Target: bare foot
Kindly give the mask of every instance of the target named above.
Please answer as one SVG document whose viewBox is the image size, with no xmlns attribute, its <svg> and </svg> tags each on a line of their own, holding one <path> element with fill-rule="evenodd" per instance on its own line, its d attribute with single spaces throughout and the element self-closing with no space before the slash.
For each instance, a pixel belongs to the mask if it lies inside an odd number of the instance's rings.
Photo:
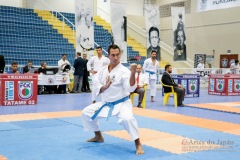
<svg viewBox="0 0 240 160">
<path fill-rule="evenodd" d="M 140 142 L 140 139 L 139 138 L 135 140 L 136 151 L 136 155 L 140 155 L 144 154 L 144 149 L 143 151 L 142 146 Z"/>
<path fill-rule="evenodd" d="M 88 140 L 86 141 L 88 142 L 104 142 L 104 141 L 103 137 L 98 137 L 96 136 Z"/>
<path fill-rule="evenodd" d="M 141 144 L 137 146 L 136 147 L 136 155 L 140 155 L 144 154 L 144 150 L 142 148 Z"/>
<path fill-rule="evenodd" d="M 104 137 L 103 139 L 102 135 L 100 131 L 96 131 L 95 133 L 95 137 L 94 137 L 90 139 L 86 141 L 88 142 L 104 142 Z"/>
</svg>

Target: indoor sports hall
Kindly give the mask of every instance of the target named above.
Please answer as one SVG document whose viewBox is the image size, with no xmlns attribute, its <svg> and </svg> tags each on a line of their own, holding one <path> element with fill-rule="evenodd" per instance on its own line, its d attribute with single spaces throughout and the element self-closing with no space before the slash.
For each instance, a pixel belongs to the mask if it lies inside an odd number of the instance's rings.
<svg viewBox="0 0 240 160">
<path fill-rule="evenodd" d="M 0 88 L 0 160 L 114 160 L 220 160 L 235 160 L 240 159 L 240 90 L 239 53 L 240 1 L 205 0 L 103 0 L 0 0 L 0 68 Z M 147 86 L 142 88 L 145 92 L 142 100 L 139 106 L 139 95 L 135 93 L 130 95 L 133 115 L 137 122 L 139 136 L 144 154 L 136 155 L 136 148 L 128 133 L 119 122 L 117 116 L 98 119 L 101 132 L 105 142 L 86 142 L 94 136 L 94 132 L 84 132 L 83 109 L 93 103 L 97 77 L 101 72 L 92 73 L 95 64 L 90 68 L 87 80 L 90 86 L 87 90 L 78 82 L 78 92 L 74 92 L 75 86 L 77 53 L 81 53 L 80 57 L 86 55 L 88 60 L 99 54 L 97 47 L 101 46 L 102 55 L 110 59 L 109 67 L 113 63 L 112 54 L 108 47 L 114 43 L 121 47 L 121 64 L 130 70 L 133 63 L 142 66 L 145 77 L 149 80 Z M 179 105 L 178 93 L 173 87 L 165 85 L 163 78 L 167 71 L 173 83 L 178 84 L 185 88 L 183 104 Z M 156 52 L 157 69 L 155 73 L 144 69 L 147 60 L 153 60 L 152 51 Z M 61 70 L 59 63 L 65 56 L 70 65 Z M 151 36 L 151 28 L 157 29 L 158 37 Z M 173 69 L 170 73 L 166 67 L 169 63 Z M 96 96 L 96 102 L 102 102 L 102 97 Z M 118 75 L 111 78 L 113 85 Z M 172 88 L 171 92 L 166 92 L 166 87 Z M 139 84 L 139 79 L 135 77 L 135 83 Z M 151 79 L 152 75 L 156 75 L 155 79 Z M 154 80 L 153 88 L 150 80 Z M 84 61 L 86 68 L 88 63 Z M 124 77 L 128 72 L 120 76 Z M 24 73 L 25 68 L 29 70 Z M 155 89 L 156 94 L 151 91 Z"/>
</svg>

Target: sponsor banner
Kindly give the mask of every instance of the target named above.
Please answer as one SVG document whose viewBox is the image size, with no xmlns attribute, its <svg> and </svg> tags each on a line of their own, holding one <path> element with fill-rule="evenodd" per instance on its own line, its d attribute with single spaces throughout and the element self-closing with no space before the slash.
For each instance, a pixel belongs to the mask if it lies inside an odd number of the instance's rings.
<svg viewBox="0 0 240 160">
<path fill-rule="evenodd" d="M 210 79 L 209 84 L 209 90 L 213 92 L 214 92 L 215 80 L 214 79 Z"/>
<path fill-rule="evenodd" d="M 125 3 L 115 2 L 111 1 L 110 6 L 110 18 L 112 30 L 112 35 L 113 43 L 119 46 L 121 50 L 122 53 L 121 58 L 121 62 L 123 63 L 127 63 L 127 10 L 126 12 L 127 7 L 127 3 Z"/>
<path fill-rule="evenodd" d="M 29 100 L 33 95 L 33 81 L 18 81 L 18 97 L 23 100 Z"/>
<path fill-rule="evenodd" d="M 234 92 L 240 92 L 240 79 L 234 79 Z"/>
<path fill-rule="evenodd" d="M 173 60 L 176 61 L 186 61 L 187 57 L 186 47 L 186 43 L 185 26 L 185 7 L 171 7 L 172 20 L 173 36 L 173 41 L 174 55 Z"/>
<path fill-rule="evenodd" d="M 3 100 L 14 100 L 14 81 L 5 81 L 5 99 Z"/>
<path fill-rule="evenodd" d="M 188 80 L 188 89 L 189 93 L 193 94 L 197 92 L 198 90 L 198 80 L 196 79 L 194 80 Z"/>
<path fill-rule="evenodd" d="M 219 92 L 223 92 L 224 91 L 225 83 L 225 79 L 216 79 L 216 91 Z"/>
<path fill-rule="evenodd" d="M 22 105 L 32 105 L 37 104 L 38 80 L 38 75 L 30 74 L 26 76 L 22 75 L 3 74 L 1 75 L 0 76 L 0 88 L 1 92 L 0 97 L 0 107 L 1 105 L 5 106 Z"/>
<path fill-rule="evenodd" d="M 229 93 L 233 92 L 233 79 L 228 79 L 228 92 L 231 92 Z"/>
<path fill-rule="evenodd" d="M 157 57 L 156 57 L 159 62 L 161 59 L 160 39 L 160 20 L 159 22 L 160 17 L 159 10 L 159 6 L 156 5 L 146 4 L 144 6 L 144 11 L 146 27 L 146 34 L 147 41 L 146 39 L 147 45 L 147 58 L 150 58 L 152 50 L 157 52 Z"/>
<path fill-rule="evenodd" d="M 198 0 L 198 12 L 202 12 L 212 10 L 224 9 L 229 8 L 236 7 L 240 6 L 240 0 Z"/>
<path fill-rule="evenodd" d="M 93 12 L 93 0 L 75 0 L 75 18 L 76 38 L 76 52 L 86 53 L 88 58 L 88 59 L 92 56 L 94 55 L 94 31 Z"/>
</svg>

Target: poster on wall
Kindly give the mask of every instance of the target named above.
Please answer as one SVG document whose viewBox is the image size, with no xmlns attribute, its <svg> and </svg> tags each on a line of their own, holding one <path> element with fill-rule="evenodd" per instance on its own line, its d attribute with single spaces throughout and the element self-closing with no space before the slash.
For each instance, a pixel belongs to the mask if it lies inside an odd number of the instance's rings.
<svg viewBox="0 0 240 160">
<path fill-rule="evenodd" d="M 206 63 L 208 66 L 208 68 L 214 68 L 214 55 L 207 55 L 206 58 Z"/>
<path fill-rule="evenodd" d="M 206 61 L 206 54 L 195 54 L 194 63 L 194 68 L 197 68 L 198 65 L 202 60 L 205 65 Z"/>
<path fill-rule="evenodd" d="M 113 2 L 111 0 L 110 7 L 110 18 L 112 30 L 112 42 L 120 47 L 122 53 L 121 58 L 121 62 L 123 63 L 127 63 L 127 15 L 126 11 L 127 7 L 127 3 Z"/>
<path fill-rule="evenodd" d="M 157 53 L 157 57 L 155 58 L 159 61 L 161 60 L 161 56 L 160 39 L 160 20 L 159 22 L 160 17 L 159 10 L 159 6 L 149 4 L 145 4 L 144 6 L 144 10 L 146 27 L 146 31 L 147 35 L 146 34 L 147 42 L 147 58 L 151 57 L 151 53 L 152 51 L 156 51 Z"/>
<path fill-rule="evenodd" d="M 185 25 L 185 7 L 171 7 L 172 21 L 173 35 L 173 39 L 174 55 L 173 60 L 176 61 L 186 61 L 187 57 L 186 48 L 186 44 Z"/>
<path fill-rule="evenodd" d="M 90 58 L 94 53 L 94 32 L 93 13 L 93 0 L 75 0 L 75 18 L 76 38 L 76 52 L 79 52 L 87 54 L 87 57 Z"/>
<path fill-rule="evenodd" d="M 198 12 L 202 12 L 211 10 L 224 9 L 229 8 L 236 7 L 240 6 L 240 0 L 198 0 L 197 4 L 198 6 Z"/>
<path fill-rule="evenodd" d="M 238 54 L 224 54 L 220 55 L 220 68 L 230 68 L 231 64 L 234 63 L 235 63 L 235 59 L 238 59 Z"/>
</svg>

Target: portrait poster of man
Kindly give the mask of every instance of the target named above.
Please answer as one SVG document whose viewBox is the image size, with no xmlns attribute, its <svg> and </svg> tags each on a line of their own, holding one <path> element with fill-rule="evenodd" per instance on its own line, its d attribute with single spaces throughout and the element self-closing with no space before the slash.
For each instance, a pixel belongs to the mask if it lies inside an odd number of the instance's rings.
<svg viewBox="0 0 240 160">
<path fill-rule="evenodd" d="M 90 58 L 94 53 L 94 32 L 93 13 L 93 0 L 86 0 L 88 1 L 82 0 L 75 0 L 75 17 L 76 37 L 76 52 L 79 52 L 87 54 L 87 57 Z"/>
<path fill-rule="evenodd" d="M 172 18 L 173 34 L 173 39 L 174 55 L 173 60 L 176 61 L 186 61 L 187 57 L 186 48 L 186 44 L 185 25 L 185 7 L 171 7 Z"/>
<path fill-rule="evenodd" d="M 126 11 L 127 7 L 127 3 L 113 2 L 111 0 L 110 5 L 110 19 L 112 30 L 112 42 L 120 47 L 122 53 L 120 62 L 121 61 L 123 63 L 127 63 L 127 13 Z"/>
<path fill-rule="evenodd" d="M 206 54 L 195 54 L 194 63 L 194 68 L 197 68 L 198 64 L 202 61 L 203 61 L 205 65 L 206 61 Z"/>
<path fill-rule="evenodd" d="M 159 61 L 161 60 L 161 56 L 160 39 L 160 31 L 159 27 L 160 25 L 159 16 L 160 18 L 159 11 L 159 6 L 157 6 L 149 4 L 145 4 L 144 7 L 145 20 L 146 24 L 147 38 L 147 58 L 151 58 L 150 57 L 152 51 L 156 51 L 157 53 L 157 57 L 155 58 Z"/>
</svg>

